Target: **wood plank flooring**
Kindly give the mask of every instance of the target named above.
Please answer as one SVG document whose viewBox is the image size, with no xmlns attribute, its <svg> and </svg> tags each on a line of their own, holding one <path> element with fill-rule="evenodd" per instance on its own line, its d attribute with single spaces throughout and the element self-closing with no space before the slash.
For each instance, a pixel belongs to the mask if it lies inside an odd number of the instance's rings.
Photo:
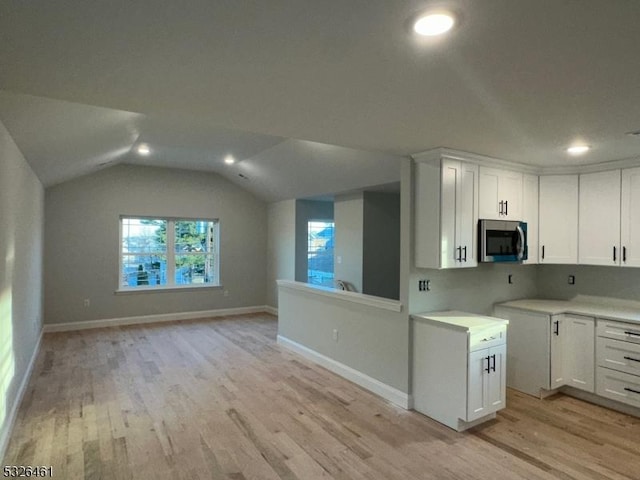
<svg viewBox="0 0 640 480">
<path fill-rule="evenodd" d="M 3 465 L 53 465 L 54 478 L 69 479 L 378 479 L 640 479 L 640 420 L 561 395 L 542 401 L 510 390 L 507 408 L 493 421 L 461 435 L 417 413 L 405 411 L 276 345 L 276 319 L 268 315 L 249 315 L 219 319 L 46 334 Z"/>
</svg>

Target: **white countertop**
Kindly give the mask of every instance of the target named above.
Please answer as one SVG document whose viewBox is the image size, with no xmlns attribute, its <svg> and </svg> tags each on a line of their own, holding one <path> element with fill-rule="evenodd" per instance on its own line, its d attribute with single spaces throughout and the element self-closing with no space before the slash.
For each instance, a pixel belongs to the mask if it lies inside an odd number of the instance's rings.
<svg viewBox="0 0 640 480">
<path fill-rule="evenodd" d="M 627 301 L 605 298 L 595 297 L 579 296 L 574 299 L 567 301 L 557 300 L 525 299 L 496 304 L 496 306 L 501 306 L 537 312 L 552 315 L 567 313 L 582 315 L 612 320 L 616 320 L 636 323 L 640 323 L 640 302 Z"/>
<path fill-rule="evenodd" d="M 510 321 L 494 317 L 485 316 L 459 311 L 444 311 L 440 312 L 426 312 L 411 315 L 412 319 L 445 325 L 458 330 L 471 332 L 481 330 L 499 325 L 507 325 Z"/>
</svg>

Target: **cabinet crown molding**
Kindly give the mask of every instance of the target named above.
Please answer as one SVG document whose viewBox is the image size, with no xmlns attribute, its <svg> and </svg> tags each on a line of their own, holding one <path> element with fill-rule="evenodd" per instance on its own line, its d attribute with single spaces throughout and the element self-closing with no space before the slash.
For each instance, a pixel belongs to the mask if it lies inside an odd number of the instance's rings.
<svg viewBox="0 0 640 480">
<path fill-rule="evenodd" d="M 609 170 L 640 167 L 640 157 L 633 157 L 611 161 L 580 165 L 537 166 L 504 160 L 482 155 L 444 147 L 439 147 L 410 155 L 413 160 L 417 162 L 431 163 L 439 165 L 442 159 L 450 159 L 472 163 L 476 164 L 483 167 L 489 167 L 498 168 L 539 175 L 575 174 L 600 172 Z"/>
</svg>

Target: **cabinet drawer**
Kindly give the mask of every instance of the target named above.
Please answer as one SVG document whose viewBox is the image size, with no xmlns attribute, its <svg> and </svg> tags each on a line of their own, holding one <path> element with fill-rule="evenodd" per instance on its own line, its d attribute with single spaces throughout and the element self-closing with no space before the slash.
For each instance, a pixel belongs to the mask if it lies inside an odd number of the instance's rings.
<svg viewBox="0 0 640 480">
<path fill-rule="evenodd" d="M 484 329 L 471 333 L 470 336 L 469 351 L 475 351 L 506 343 L 506 325 L 497 325 L 497 326 Z"/>
<path fill-rule="evenodd" d="M 598 319 L 597 324 L 597 336 L 626 341 L 640 344 L 640 324 L 628 323 Z"/>
<path fill-rule="evenodd" d="M 596 394 L 627 404 L 640 408 L 640 377 L 601 367 L 598 367 L 597 373 L 596 390 Z"/>
<path fill-rule="evenodd" d="M 596 357 L 598 366 L 621 371 L 629 374 L 640 375 L 640 344 L 606 338 L 602 337 L 598 337 L 596 347 Z"/>
</svg>

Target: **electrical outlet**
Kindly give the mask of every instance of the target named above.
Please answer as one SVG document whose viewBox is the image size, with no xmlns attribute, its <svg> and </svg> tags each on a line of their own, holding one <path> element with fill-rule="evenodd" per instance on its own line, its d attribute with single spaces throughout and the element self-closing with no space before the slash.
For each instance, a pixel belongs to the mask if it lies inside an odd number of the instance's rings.
<svg viewBox="0 0 640 480">
<path fill-rule="evenodd" d="M 226 297 L 230 296 L 229 295 L 229 291 L 228 290 L 224 290 L 223 292 L 223 296 Z"/>
<path fill-rule="evenodd" d="M 573 275 L 569 275 L 568 278 L 568 284 L 573 285 L 575 284 L 575 276 Z"/>
<path fill-rule="evenodd" d="M 418 285 L 419 291 L 429 291 L 430 289 L 430 280 L 419 280 Z"/>
<path fill-rule="evenodd" d="M 332 332 L 333 340 L 336 342 L 338 342 L 338 331 L 337 329 L 333 329 L 333 334 Z"/>
<path fill-rule="evenodd" d="M 86 298 L 88 299 L 84 299 L 83 304 L 85 308 L 90 307 L 90 299 Z"/>
</svg>

